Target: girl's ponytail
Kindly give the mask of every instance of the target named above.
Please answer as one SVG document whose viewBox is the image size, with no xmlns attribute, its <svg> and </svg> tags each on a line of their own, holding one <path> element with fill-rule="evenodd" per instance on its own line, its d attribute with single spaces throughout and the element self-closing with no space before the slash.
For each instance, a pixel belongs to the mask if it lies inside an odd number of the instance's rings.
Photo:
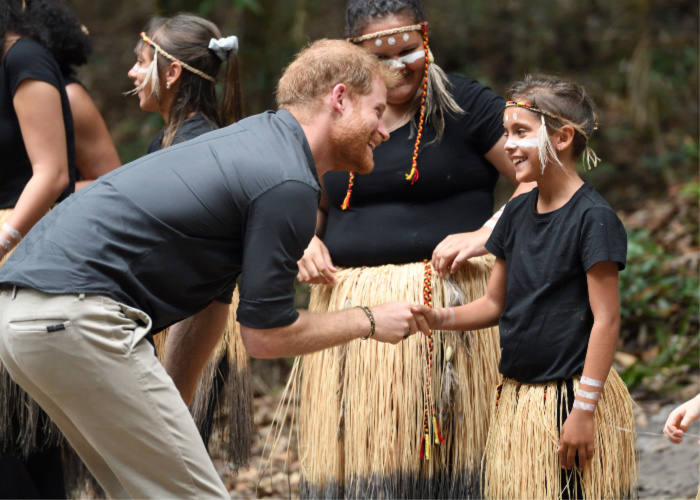
<svg viewBox="0 0 700 500">
<path fill-rule="evenodd" d="M 240 79 L 239 62 L 237 54 L 235 50 L 228 50 L 226 74 L 223 83 L 223 94 L 221 108 L 221 122 L 222 126 L 226 126 L 236 122 L 243 118 L 243 103 Z"/>
</svg>

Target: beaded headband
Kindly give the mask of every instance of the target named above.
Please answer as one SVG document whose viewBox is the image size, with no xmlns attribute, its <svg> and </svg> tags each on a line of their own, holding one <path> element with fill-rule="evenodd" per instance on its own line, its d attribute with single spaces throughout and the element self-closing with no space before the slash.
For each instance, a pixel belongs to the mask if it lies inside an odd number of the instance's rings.
<svg viewBox="0 0 700 500">
<path fill-rule="evenodd" d="M 542 109 L 534 105 L 528 103 L 513 101 L 507 101 L 504 107 L 520 107 L 531 111 L 540 114 L 542 121 L 540 132 L 538 135 L 540 155 L 540 160 L 543 174 L 546 165 L 548 156 L 551 156 L 557 164 L 564 168 L 557 156 L 556 152 L 551 145 L 549 138 L 546 132 L 545 116 L 558 120 L 570 126 L 584 138 L 588 143 L 589 137 L 580 126 L 575 124 L 569 120 L 558 115 Z M 589 171 L 592 167 L 596 167 L 600 159 L 590 147 L 586 146 L 583 157 L 584 170 L 587 167 Z M 593 128 L 597 131 L 597 123 Z"/>
<path fill-rule="evenodd" d="M 150 39 L 145 33 L 141 31 L 140 36 L 144 42 L 151 46 L 159 53 L 165 57 L 173 62 L 176 62 L 189 71 L 213 83 L 216 83 L 216 79 L 213 77 L 183 62 L 171 55 L 165 51 L 157 44 Z"/>
<path fill-rule="evenodd" d="M 425 23 L 420 23 L 418 24 L 390 29 L 364 35 L 359 37 L 355 37 L 350 39 L 351 42 L 356 44 L 366 40 L 396 34 L 412 31 L 422 31 L 423 27 Z"/>
<path fill-rule="evenodd" d="M 369 39 L 377 38 L 394 34 L 412 31 L 420 31 L 423 39 L 423 48 L 425 55 L 424 75 L 422 85 L 420 111 L 420 115 L 410 172 L 406 174 L 406 178 L 412 185 L 419 179 L 419 173 L 417 167 L 417 158 L 425 121 L 425 103 L 427 95 L 428 81 L 428 70 L 429 66 L 432 62 L 432 54 L 429 48 L 427 30 L 427 23 L 422 22 L 418 24 L 376 32 L 350 39 L 351 42 L 356 44 Z M 350 206 L 350 200 L 354 183 L 354 173 L 350 172 L 348 187 L 343 203 L 341 205 L 341 210 L 347 210 Z"/>
<path fill-rule="evenodd" d="M 588 136 L 580 127 L 569 120 L 562 117 L 556 114 L 549 112 L 531 104 L 522 102 L 511 101 L 507 101 L 504 107 L 521 107 L 537 113 L 560 121 L 572 127 L 577 132 L 583 136 L 586 141 L 590 140 Z"/>
</svg>

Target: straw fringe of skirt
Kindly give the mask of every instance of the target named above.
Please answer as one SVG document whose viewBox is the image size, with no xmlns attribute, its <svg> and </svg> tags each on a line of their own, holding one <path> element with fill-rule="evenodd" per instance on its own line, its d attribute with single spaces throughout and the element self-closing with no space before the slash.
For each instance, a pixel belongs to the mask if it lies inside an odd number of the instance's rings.
<svg viewBox="0 0 700 500">
<path fill-rule="evenodd" d="M 306 356 L 297 365 L 293 373 L 300 381 L 290 381 L 289 391 L 300 392 L 299 423 L 299 451 L 302 480 L 301 495 L 307 498 L 369 497 L 392 498 L 466 498 L 480 496 L 480 465 L 489 426 L 491 388 L 498 383 L 499 337 L 497 328 L 471 332 L 434 332 L 434 342 L 431 396 L 445 443 L 436 446 L 432 434 L 426 453 L 431 459 L 420 460 L 427 375 L 426 356 L 428 349 L 425 336 L 419 333 L 396 345 L 370 341 L 356 340 L 346 345 Z M 360 305 L 371 306 L 394 300 L 423 303 L 424 262 L 339 270 L 336 286 L 316 286 L 312 288 L 310 310 L 314 312 L 336 311 Z M 471 301 L 484 294 L 493 264 L 493 257 L 479 257 L 466 262 L 457 274 L 447 280 L 433 275 L 433 302 L 436 307 L 448 307 Z"/>
<path fill-rule="evenodd" d="M 582 473 L 575 469 L 568 473 L 562 490 L 562 479 L 557 450 L 559 439 L 560 417 L 563 422 L 572 402 L 565 388 L 556 381 L 540 384 L 522 384 L 506 378 L 499 388 L 483 461 L 484 481 L 484 497 L 494 499 L 546 499 L 573 498 L 582 493 L 584 499 L 604 499 L 637 498 L 638 478 L 636 432 L 631 399 L 626 387 L 615 371 L 611 370 L 595 412 L 595 427 L 594 456 Z M 574 394 L 578 387 L 579 377 L 574 377 L 573 386 Z"/>
</svg>

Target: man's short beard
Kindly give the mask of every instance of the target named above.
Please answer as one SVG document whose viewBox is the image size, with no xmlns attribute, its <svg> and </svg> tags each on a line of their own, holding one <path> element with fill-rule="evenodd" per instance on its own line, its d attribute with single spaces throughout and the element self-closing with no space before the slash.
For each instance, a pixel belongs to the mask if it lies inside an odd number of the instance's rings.
<svg viewBox="0 0 700 500">
<path fill-rule="evenodd" d="M 348 119 L 337 122 L 331 130 L 329 140 L 332 148 L 333 162 L 333 170 L 356 172 L 362 174 L 370 173 L 374 167 L 373 156 L 366 151 L 373 135 L 371 129 L 362 119 L 358 111 L 354 111 Z"/>
</svg>

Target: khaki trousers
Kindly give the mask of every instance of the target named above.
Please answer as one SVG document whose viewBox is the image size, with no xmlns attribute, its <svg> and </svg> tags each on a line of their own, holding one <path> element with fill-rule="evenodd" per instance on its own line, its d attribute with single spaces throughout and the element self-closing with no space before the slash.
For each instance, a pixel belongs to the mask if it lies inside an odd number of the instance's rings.
<svg viewBox="0 0 700 500">
<path fill-rule="evenodd" d="M 217 473 L 185 404 L 171 379 L 154 354 L 153 348 L 145 338 L 151 327 L 151 320 L 145 313 L 98 294 L 70 294 L 56 295 L 4 285 L 0 291 L 0 358 L 13 379 L 37 401 L 55 422 L 90 470 L 111 498 L 231 498 Z"/>
</svg>

